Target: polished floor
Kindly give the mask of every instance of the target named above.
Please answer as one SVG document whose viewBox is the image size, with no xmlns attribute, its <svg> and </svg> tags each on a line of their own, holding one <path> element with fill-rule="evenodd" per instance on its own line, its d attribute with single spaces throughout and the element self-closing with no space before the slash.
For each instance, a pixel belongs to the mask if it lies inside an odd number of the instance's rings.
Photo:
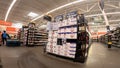
<svg viewBox="0 0 120 68">
<path fill-rule="evenodd" d="M 0 46 L 0 56 L 3 67 L 4 68 L 120 68 L 120 48 L 117 48 L 113 47 L 110 49 L 106 48 L 108 47 L 104 45 L 99 43 L 93 43 L 90 49 L 89 56 L 86 62 L 86 63 L 82 64 L 84 63 L 79 63 L 64 59 L 53 56 L 52 55 L 44 54 L 43 50 L 43 46 L 33 47 L 24 47 L 26 46 L 18 47 L 12 47 Z"/>
</svg>

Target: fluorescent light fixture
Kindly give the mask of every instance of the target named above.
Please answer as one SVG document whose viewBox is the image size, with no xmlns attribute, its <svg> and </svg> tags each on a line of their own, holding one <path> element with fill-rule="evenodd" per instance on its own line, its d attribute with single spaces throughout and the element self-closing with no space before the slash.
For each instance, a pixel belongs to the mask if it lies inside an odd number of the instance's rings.
<svg viewBox="0 0 120 68">
<path fill-rule="evenodd" d="M 54 9 L 47 12 L 48 13 L 43 14 L 36 18 L 31 21 L 34 21 L 42 17 L 47 14 L 51 13 L 55 11 L 63 8 L 68 6 L 81 2 L 86 0 L 76 0 L 78 1 L 74 1 L 64 5 L 58 7 Z"/>
<path fill-rule="evenodd" d="M 13 22 L 12 27 L 18 28 L 22 28 L 23 24 L 21 23 L 14 23 Z"/>
<path fill-rule="evenodd" d="M 93 22 L 92 24 L 94 25 L 96 23 Z"/>
<path fill-rule="evenodd" d="M 17 0 L 13 0 L 10 6 L 9 7 L 5 17 L 5 21 L 6 21 L 11 10 Z"/>
<path fill-rule="evenodd" d="M 39 15 L 33 12 L 31 12 L 27 15 L 33 18 L 38 16 Z"/>
</svg>

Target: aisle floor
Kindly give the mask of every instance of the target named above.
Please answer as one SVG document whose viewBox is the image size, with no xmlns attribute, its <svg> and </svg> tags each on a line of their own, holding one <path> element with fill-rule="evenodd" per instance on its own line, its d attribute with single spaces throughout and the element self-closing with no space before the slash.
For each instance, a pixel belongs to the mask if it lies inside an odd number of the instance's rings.
<svg viewBox="0 0 120 68">
<path fill-rule="evenodd" d="M 45 54 L 43 52 L 43 46 L 31 47 L 24 47 L 26 46 L 18 47 L 11 47 L 1 46 L 0 49 L 0 57 L 2 62 L 3 68 L 120 68 L 120 58 L 119 60 L 120 54 L 120 48 L 117 48 L 113 47 L 110 49 L 106 48 L 108 47 L 104 45 L 99 43 L 93 43 L 90 49 L 89 56 L 86 63 L 82 64 L 84 63 L 80 63 L 74 62 L 69 60 L 56 57 L 51 55 Z"/>
</svg>

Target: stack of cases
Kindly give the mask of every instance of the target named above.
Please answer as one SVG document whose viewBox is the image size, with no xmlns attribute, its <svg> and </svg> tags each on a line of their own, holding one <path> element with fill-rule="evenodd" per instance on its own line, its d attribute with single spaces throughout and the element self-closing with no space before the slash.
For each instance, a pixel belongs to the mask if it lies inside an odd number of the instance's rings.
<svg viewBox="0 0 120 68">
<path fill-rule="evenodd" d="M 48 43 L 46 47 L 46 51 L 50 53 L 51 53 L 65 57 L 71 58 L 74 59 L 76 58 L 76 54 L 79 53 L 81 53 L 81 51 L 79 52 L 76 51 L 78 50 L 77 46 L 82 46 L 82 44 L 78 45 L 77 40 L 78 42 L 78 36 L 77 38 L 78 34 L 78 24 L 76 16 L 77 13 L 73 12 L 69 14 L 66 15 L 69 16 L 66 20 L 62 20 L 62 17 L 60 16 L 59 15 L 58 20 L 55 20 L 58 25 L 58 29 L 56 31 L 52 30 L 49 31 L 48 36 Z M 84 30 L 82 27 L 80 30 Z M 53 25 L 52 28 L 55 26 L 57 25 Z"/>
<path fill-rule="evenodd" d="M 49 52 L 53 53 L 58 54 L 57 48 L 56 44 L 57 46 L 57 31 L 49 31 L 48 40 L 47 48 L 47 52 Z"/>
<path fill-rule="evenodd" d="M 58 31 L 49 31 L 48 39 L 47 52 L 53 53 L 58 55 L 67 56 L 65 57 L 75 58 L 76 46 L 76 42 L 74 43 L 68 42 L 64 43 L 61 45 L 57 44 L 57 38 L 64 39 L 77 39 L 77 23 L 76 19 L 71 19 L 73 20 L 70 19 L 68 20 L 64 20 L 63 22 L 59 21 L 61 22 L 57 22 L 59 23 L 59 27 Z"/>
<path fill-rule="evenodd" d="M 69 19 L 71 18 L 68 19 L 63 21 L 64 22 L 59 22 L 60 26 L 59 24 L 58 34 L 58 38 L 64 39 L 77 39 L 77 20 L 74 18 Z M 60 55 L 72 58 L 75 58 L 76 48 L 76 42 L 65 42 L 67 43 L 63 43 L 63 45 L 59 48 L 61 48 L 60 51 L 61 49 Z M 67 40 L 65 40 L 65 41 L 66 41 Z"/>
</svg>

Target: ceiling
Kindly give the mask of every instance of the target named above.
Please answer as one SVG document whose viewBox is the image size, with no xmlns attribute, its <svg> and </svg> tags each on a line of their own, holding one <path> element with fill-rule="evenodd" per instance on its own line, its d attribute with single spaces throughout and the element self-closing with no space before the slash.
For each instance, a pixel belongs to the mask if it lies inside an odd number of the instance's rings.
<svg viewBox="0 0 120 68">
<path fill-rule="evenodd" d="M 73 1 L 75 0 L 67 0 L 69 1 L 61 0 L 17 0 L 17 1 L 11 11 L 8 17 L 7 21 L 12 22 L 13 22 L 13 23 L 17 21 L 18 23 L 18 21 L 21 22 L 27 22 L 31 20 L 27 15 L 28 15 L 28 13 L 32 12 L 36 13 L 40 15 L 44 13 L 57 7 Z M 3 20 L 4 20 L 6 12 L 7 12 L 7 10 L 9 7 L 12 1 L 13 0 L 0 0 L 0 19 Z"/>
<path fill-rule="evenodd" d="M 41 15 L 53 9 L 68 3 L 75 1 L 76 0 L 17 0 L 17 1 L 11 11 L 8 17 L 7 21 L 15 23 L 21 23 L 25 24 L 32 20 L 33 19 L 28 16 L 28 13 L 33 12 L 39 14 L 37 15 Z M 86 17 L 89 22 L 89 26 L 90 24 L 94 29 L 94 25 L 92 24 L 93 20 L 92 17 L 95 16 L 99 15 L 102 16 L 102 14 L 98 6 L 98 0 L 85 0 L 85 1 L 69 6 L 58 10 L 52 13 L 50 13 L 53 17 L 58 15 L 60 14 L 64 14 L 71 11 L 78 10 L 82 12 L 80 13 L 84 13 Z M 105 2 L 105 11 L 107 14 L 108 19 L 110 24 L 116 24 L 120 23 L 120 0 L 104 0 Z M 12 1 L 13 0 L 0 0 L 0 20 L 4 20 L 6 13 Z M 39 19 L 35 20 L 35 22 L 41 25 L 44 24 L 42 17 L 41 19 Z M 106 24 L 104 23 L 100 24 L 104 26 Z"/>
</svg>

